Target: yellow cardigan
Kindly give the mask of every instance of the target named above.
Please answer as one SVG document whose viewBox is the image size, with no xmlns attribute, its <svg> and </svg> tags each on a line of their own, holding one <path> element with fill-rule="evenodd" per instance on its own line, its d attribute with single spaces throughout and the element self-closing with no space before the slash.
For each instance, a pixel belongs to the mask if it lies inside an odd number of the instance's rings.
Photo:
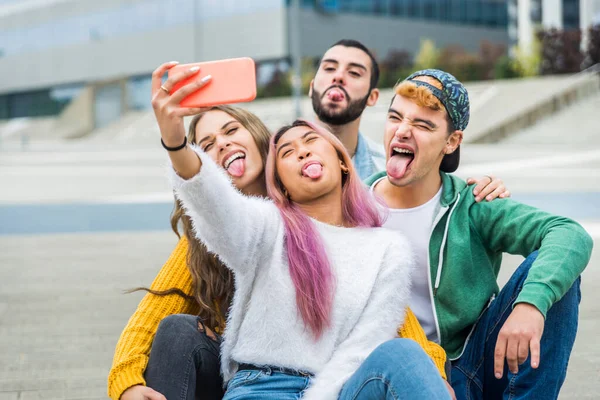
<svg viewBox="0 0 600 400">
<path fill-rule="evenodd" d="M 185 299 L 177 295 L 171 295 L 163 297 L 147 294 L 142 300 L 123 331 L 116 346 L 113 362 L 108 378 L 108 394 L 111 399 L 118 400 L 124 391 L 134 385 L 145 385 L 144 372 L 146 368 L 152 343 L 160 321 L 167 316 L 174 314 L 186 314 L 197 315 L 199 311 L 197 304 L 192 300 Z M 177 288 L 190 295 L 193 293 L 192 278 L 187 267 L 187 256 L 188 242 L 184 236 L 179 242 L 167 261 L 151 285 L 151 289 L 160 291 L 172 288 Z M 408 308 L 405 321 L 398 333 L 400 337 L 413 339 L 422 346 L 426 353 L 431 357 L 444 379 L 446 378 L 444 367 L 446 359 L 445 351 L 436 343 L 428 341 L 423 330 L 414 314 Z"/>
</svg>

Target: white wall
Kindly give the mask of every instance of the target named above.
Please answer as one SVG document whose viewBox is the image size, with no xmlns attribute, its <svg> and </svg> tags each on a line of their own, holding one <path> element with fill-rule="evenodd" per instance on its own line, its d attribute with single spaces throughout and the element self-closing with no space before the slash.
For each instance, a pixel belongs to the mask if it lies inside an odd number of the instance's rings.
<svg viewBox="0 0 600 400">
<path fill-rule="evenodd" d="M 589 28 L 593 24 L 600 24 L 600 0 L 580 0 L 580 25 L 582 30 Z"/>
<path fill-rule="evenodd" d="M 562 0 L 542 0 L 542 23 L 545 28 L 553 28 L 562 29 L 563 25 L 563 19 Z"/>
<path fill-rule="evenodd" d="M 533 40 L 533 24 L 530 17 L 531 11 L 531 0 L 518 0 L 518 44 L 521 49 L 526 52 L 530 52 Z"/>
<path fill-rule="evenodd" d="M 100 1 L 78 0 L 53 0 L 39 1 L 23 0 L 22 2 L 0 8 L 0 29 L 5 30 L 24 28 L 38 25 L 53 21 L 57 19 L 92 13 L 124 4 L 142 2 L 145 0 L 104 0 Z M 30 6 L 30 4 L 35 5 L 37 2 L 37 6 Z"/>
<path fill-rule="evenodd" d="M 63 47 L 31 52 L 24 52 L 0 57 L 0 94 L 48 87 L 68 83 L 110 80 L 125 76 L 151 73 L 161 63 L 173 60 L 184 62 L 191 62 L 243 56 L 249 56 L 259 60 L 284 57 L 287 53 L 286 20 L 286 10 L 283 8 L 244 15 L 236 15 L 203 21 L 195 26 L 191 24 L 125 36 L 113 37 Z M 35 13 L 30 17 L 34 20 L 42 20 L 43 16 Z M 54 19 L 58 18 L 59 11 L 53 9 Z M 101 2 L 84 1 L 85 4 Z M 0 17 L 0 24 L 6 20 Z M 120 3 L 137 0 L 120 1 Z"/>
<path fill-rule="evenodd" d="M 587 31 L 589 27 L 595 24 L 600 24 L 600 0 L 580 0 L 580 28 L 582 31 L 582 39 L 581 46 L 582 50 L 586 50 L 589 35 Z"/>
</svg>

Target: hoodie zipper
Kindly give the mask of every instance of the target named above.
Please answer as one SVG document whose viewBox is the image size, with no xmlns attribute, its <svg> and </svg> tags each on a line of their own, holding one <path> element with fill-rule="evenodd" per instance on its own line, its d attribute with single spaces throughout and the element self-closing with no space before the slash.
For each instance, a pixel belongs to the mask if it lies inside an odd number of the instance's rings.
<svg viewBox="0 0 600 400">
<path fill-rule="evenodd" d="M 432 290 L 431 269 L 431 263 L 429 254 L 429 250 L 431 242 L 431 237 L 438 223 L 450 207 L 442 207 L 433 222 L 431 231 L 429 236 L 427 261 L 429 290 L 431 304 L 439 343 L 442 343 L 441 330 L 440 330 L 436 307 L 434 298 L 437 293 L 441 277 L 441 264 L 443 260 L 443 249 L 444 249 L 448 231 L 450 218 L 460 198 L 460 192 L 456 201 L 450 210 L 446 224 L 440 253 L 441 258 L 438 261 L 438 267 L 436 277 L 435 286 Z"/>
<path fill-rule="evenodd" d="M 446 223 L 442 240 L 442 243 L 440 249 L 438 261 L 438 265 L 436 277 L 434 288 L 434 297 L 437 293 L 438 287 L 439 287 L 441 278 L 441 274 L 443 266 L 444 255 L 443 255 L 447 239 L 450 221 L 452 215 L 457 205 L 460 200 L 460 193 L 459 193 L 456 201 L 450 210 Z"/>
<path fill-rule="evenodd" d="M 433 312 L 434 319 L 438 340 L 441 344 L 441 335 L 434 298 L 435 295 L 432 289 L 431 270 L 430 258 L 429 253 L 429 248 L 431 243 L 431 237 L 436 226 L 448 209 L 448 207 L 442 207 L 433 222 L 430 234 L 427 249 L 427 271 L 429 293 L 430 295 L 430 300 Z"/>
</svg>

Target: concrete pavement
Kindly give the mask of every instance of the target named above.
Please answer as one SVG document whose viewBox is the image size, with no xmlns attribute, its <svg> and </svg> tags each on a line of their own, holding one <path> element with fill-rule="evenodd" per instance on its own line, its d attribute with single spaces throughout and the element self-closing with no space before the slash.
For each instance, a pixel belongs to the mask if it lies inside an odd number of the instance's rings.
<svg viewBox="0 0 600 400">
<path fill-rule="evenodd" d="M 141 298 L 141 294 L 123 295 L 122 290 L 150 283 L 176 242 L 175 236 L 168 231 L 158 232 L 135 232 L 5 236 L 0 239 L 0 338 L 0 400 L 13 399 L 106 399 L 106 380 L 118 335 Z M 595 339 L 600 325 L 600 311 L 597 306 L 600 289 L 600 255 L 595 251 L 592 261 L 583 277 L 581 313 L 578 337 L 561 399 L 596 399 L 600 382 L 600 343 Z M 519 261 L 520 257 L 506 257 L 500 280 L 506 280 Z"/>
<path fill-rule="evenodd" d="M 169 230 L 168 218 L 171 197 L 164 174 L 164 155 L 155 137 L 139 143 L 121 143 L 96 138 L 74 142 L 31 142 L 26 152 L 6 149 L 0 153 L 0 325 L 0 400 L 59 399 L 106 399 L 106 379 L 118 337 L 142 294 L 123 295 L 122 290 L 149 284 L 174 246 L 177 237 Z M 586 141 L 572 139 L 578 132 L 564 133 L 560 120 L 529 135 L 526 143 L 508 142 L 492 145 L 464 145 L 463 164 L 457 174 L 462 176 L 495 173 L 504 179 L 516 198 L 557 213 L 568 215 L 580 221 L 593 236 L 597 246 L 600 240 L 600 134 L 586 133 Z M 600 256 L 597 249 L 583 277 L 579 332 L 561 399 L 596 399 L 600 388 L 600 342 L 596 338 L 600 325 Z M 505 258 L 501 278 L 503 282 L 519 263 L 520 257 Z M 597 123 L 587 123 L 581 128 L 597 130 Z"/>
</svg>

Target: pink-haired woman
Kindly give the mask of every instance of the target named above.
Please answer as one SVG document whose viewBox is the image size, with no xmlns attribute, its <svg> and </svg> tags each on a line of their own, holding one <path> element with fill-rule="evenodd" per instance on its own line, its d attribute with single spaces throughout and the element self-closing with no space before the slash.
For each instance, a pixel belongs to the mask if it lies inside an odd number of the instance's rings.
<svg viewBox="0 0 600 400">
<path fill-rule="evenodd" d="M 405 339 L 393 339 L 402 322 L 409 297 L 412 261 L 409 247 L 404 237 L 380 227 L 383 222 L 378 207 L 361 183 L 341 142 L 328 132 L 304 121 L 296 121 L 273 136 L 267 161 L 266 179 L 270 200 L 245 196 L 235 189 L 221 168 L 199 148 L 186 145 L 182 132 L 162 132 L 163 145 L 168 149 L 172 164 L 171 180 L 177 195 L 194 224 L 196 236 L 233 271 L 236 288 L 226 327 L 222 349 L 222 373 L 228 389 L 223 399 L 292 399 L 385 398 L 393 392 L 401 397 L 418 394 L 419 398 L 448 398 L 449 394 L 433 363 L 420 363 L 409 380 L 396 363 L 410 362 L 412 351 L 423 351 Z M 373 372 L 383 372 L 387 379 L 373 380 Z M 236 157 L 235 149 L 223 148 L 232 158 Z"/>
</svg>

